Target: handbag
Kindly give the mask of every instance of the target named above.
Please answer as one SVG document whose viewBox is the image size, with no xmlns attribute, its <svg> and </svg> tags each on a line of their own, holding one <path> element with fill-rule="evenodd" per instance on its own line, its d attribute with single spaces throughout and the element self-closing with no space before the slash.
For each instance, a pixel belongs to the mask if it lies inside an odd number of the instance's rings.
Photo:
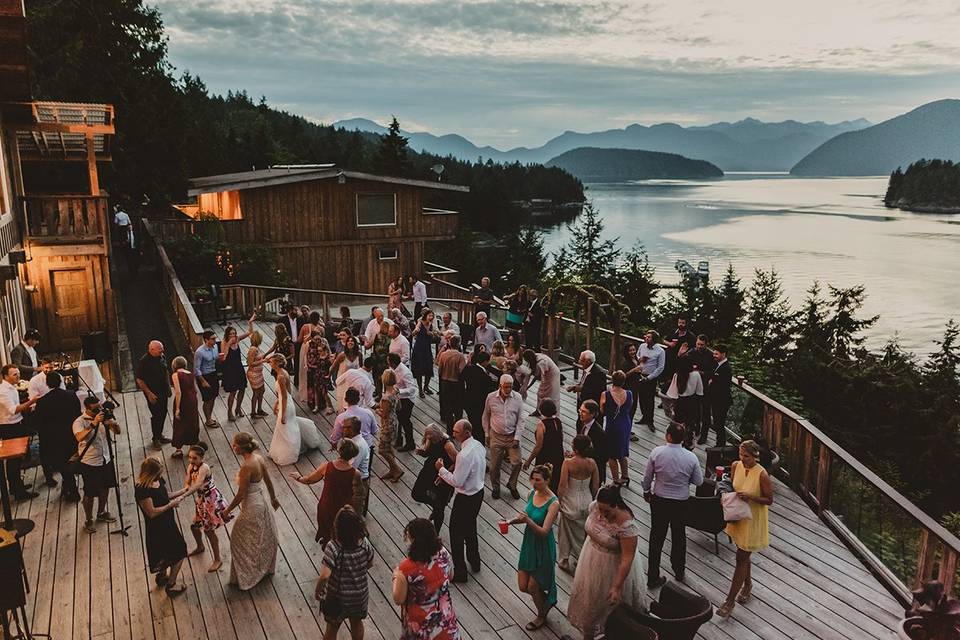
<svg viewBox="0 0 960 640">
<path fill-rule="evenodd" d="M 515 311 L 507 310 L 506 315 L 506 325 L 511 328 L 519 328 L 523 325 L 524 315 Z"/>
<path fill-rule="evenodd" d="M 342 619 L 343 615 L 343 603 L 339 593 L 329 597 L 325 593 L 323 598 L 320 599 L 320 611 L 327 619 L 336 620 Z M 337 557 L 337 589 L 341 587 L 342 566 L 343 554 L 341 547 Z M 328 578 L 327 589 L 329 589 L 330 582 Z"/>
<path fill-rule="evenodd" d="M 736 492 L 730 492 L 721 494 L 721 503 L 723 508 L 724 520 L 727 522 L 734 522 L 752 518 L 752 514 L 749 503 L 738 496 Z"/>
</svg>

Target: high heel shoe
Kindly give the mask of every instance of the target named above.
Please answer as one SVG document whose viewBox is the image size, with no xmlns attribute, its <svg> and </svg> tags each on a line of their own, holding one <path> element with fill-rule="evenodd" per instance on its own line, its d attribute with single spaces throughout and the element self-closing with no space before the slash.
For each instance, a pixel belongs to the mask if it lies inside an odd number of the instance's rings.
<svg viewBox="0 0 960 640">
<path fill-rule="evenodd" d="M 731 614 L 735 606 L 735 602 L 725 602 L 722 606 L 718 607 L 716 613 L 717 616 L 723 618 L 728 618 Z"/>
<path fill-rule="evenodd" d="M 752 594 L 752 584 L 750 585 L 744 585 L 736 597 L 736 602 L 740 604 L 745 604 L 750 598 Z"/>
</svg>

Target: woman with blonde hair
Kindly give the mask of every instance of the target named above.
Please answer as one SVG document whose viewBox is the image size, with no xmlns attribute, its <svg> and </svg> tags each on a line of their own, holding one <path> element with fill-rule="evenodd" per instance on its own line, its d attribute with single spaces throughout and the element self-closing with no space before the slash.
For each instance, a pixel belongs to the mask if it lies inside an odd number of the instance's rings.
<svg viewBox="0 0 960 640">
<path fill-rule="evenodd" d="M 492 343 L 490 353 L 490 365 L 502 372 L 504 368 L 504 362 L 508 360 L 505 350 L 505 346 L 503 342 L 499 340 L 497 340 Z"/>
<path fill-rule="evenodd" d="M 172 457 L 179 458 L 183 456 L 182 446 L 195 444 L 199 439 L 199 425 L 200 421 L 197 394 L 197 386 L 195 374 L 188 370 L 186 357 L 178 356 L 173 361 L 171 366 L 172 372 L 171 379 L 174 392 L 174 407 L 172 443 L 174 450 Z"/>
<path fill-rule="evenodd" d="M 395 456 L 394 441 L 398 428 L 398 417 L 397 410 L 400 402 L 397 387 L 397 377 L 393 369 L 387 369 L 382 375 L 382 395 L 378 411 L 381 422 L 379 432 L 378 451 L 387 463 L 390 471 L 380 479 L 397 483 L 404 472 L 397 463 Z"/>
<path fill-rule="evenodd" d="M 157 585 L 165 588 L 166 593 L 171 596 L 183 593 L 186 589 L 186 585 L 176 584 L 183 561 L 187 554 L 186 544 L 176 522 L 173 511 L 182 501 L 186 488 L 168 494 L 164 478 L 162 465 L 156 458 L 146 458 L 142 463 L 135 482 L 134 497 L 144 517 L 145 542 L 150 572 L 156 574 L 155 580 Z"/>
<path fill-rule="evenodd" d="M 730 589 L 724 604 L 716 610 L 719 617 L 728 617 L 732 612 L 736 603 L 744 604 L 750 599 L 752 590 L 751 565 L 751 552 L 764 550 L 769 544 L 768 510 L 773 501 L 773 486 L 769 474 L 759 463 L 760 446 L 753 439 L 741 442 L 739 449 L 739 460 L 732 463 L 731 474 L 734 490 L 740 498 L 749 504 L 751 512 L 750 518 L 728 523 L 725 530 L 737 546 L 736 565 Z"/>
<path fill-rule="evenodd" d="M 280 507 L 264 459 L 256 452 L 259 448 L 250 433 L 239 432 L 234 436 L 231 447 L 234 453 L 242 457 L 243 461 L 236 477 L 237 487 L 236 494 L 223 513 L 227 517 L 237 506 L 241 509 L 231 532 L 231 568 L 229 582 L 242 590 L 250 590 L 266 576 L 275 572 L 278 544 L 277 529 L 274 511 Z M 270 498 L 269 504 L 262 489 L 265 484 Z"/>
<path fill-rule="evenodd" d="M 265 390 L 265 385 L 263 371 L 264 355 L 260 348 L 262 341 L 262 334 L 255 330 L 250 335 L 250 346 L 246 355 L 247 365 L 246 376 L 251 388 L 250 417 L 264 417 L 269 415 L 261 408 Z"/>
</svg>

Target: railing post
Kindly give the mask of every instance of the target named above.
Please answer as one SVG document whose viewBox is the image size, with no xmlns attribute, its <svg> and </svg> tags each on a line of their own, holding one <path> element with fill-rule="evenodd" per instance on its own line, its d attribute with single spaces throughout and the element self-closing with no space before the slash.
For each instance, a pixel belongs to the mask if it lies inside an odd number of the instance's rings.
<svg viewBox="0 0 960 640">
<path fill-rule="evenodd" d="M 328 298 L 327 294 L 323 293 L 321 298 L 322 302 L 322 311 L 325 323 L 328 324 L 330 323 L 330 314 Z"/>
<path fill-rule="evenodd" d="M 928 580 L 931 575 L 936 553 L 937 539 L 931 535 L 928 529 L 923 528 L 920 533 L 917 556 L 916 567 L 916 573 L 913 588 L 915 589 L 920 587 L 924 581 Z"/>
<path fill-rule="evenodd" d="M 830 501 L 832 476 L 831 474 L 832 458 L 830 450 L 826 446 L 821 446 L 819 454 L 816 495 L 818 503 L 818 512 L 821 514 L 830 508 Z"/>
<path fill-rule="evenodd" d="M 938 580 L 944 584 L 946 594 L 952 594 L 954 589 L 957 570 L 958 553 L 944 544 L 940 566 Z"/>
</svg>

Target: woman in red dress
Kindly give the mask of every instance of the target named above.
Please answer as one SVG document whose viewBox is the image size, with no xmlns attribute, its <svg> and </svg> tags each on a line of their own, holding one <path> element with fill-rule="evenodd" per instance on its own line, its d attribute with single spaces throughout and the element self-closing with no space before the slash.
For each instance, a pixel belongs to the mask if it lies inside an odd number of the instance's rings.
<svg viewBox="0 0 960 640">
<path fill-rule="evenodd" d="M 186 369 L 188 363 L 184 357 L 178 356 L 172 361 L 172 382 L 174 393 L 174 408 L 172 445 L 175 449 L 171 457 L 179 458 L 183 456 L 182 446 L 196 444 L 199 440 L 199 413 L 196 381 L 194 373 Z"/>
<path fill-rule="evenodd" d="M 295 471 L 289 476 L 300 483 L 310 485 L 323 479 L 324 485 L 317 505 L 317 519 L 318 529 L 315 539 L 323 546 L 331 539 L 333 522 L 336 515 L 343 506 L 353 503 L 354 497 L 360 495 L 361 481 L 360 473 L 352 466 L 351 460 L 359 454 L 358 446 L 350 439 L 342 439 L 338 445 L 338 459 L 321 465 L 306 477 Z"/>
<path fill-rule="evenodd" d="M 453 606 L 449 588 L 449 579 L 453 572 L 452 558 L 444 547 L 431 521 L 418 517 L 409 523 L 404 532 L 404 539 L 408 546 L 407 557 L 401 561 L 394 573 L 392 590 L 394 602 L 402 607 L 402 625 L 401 640 L 459 640 L 460 636 L 457 618 Z"/>
</svg>

